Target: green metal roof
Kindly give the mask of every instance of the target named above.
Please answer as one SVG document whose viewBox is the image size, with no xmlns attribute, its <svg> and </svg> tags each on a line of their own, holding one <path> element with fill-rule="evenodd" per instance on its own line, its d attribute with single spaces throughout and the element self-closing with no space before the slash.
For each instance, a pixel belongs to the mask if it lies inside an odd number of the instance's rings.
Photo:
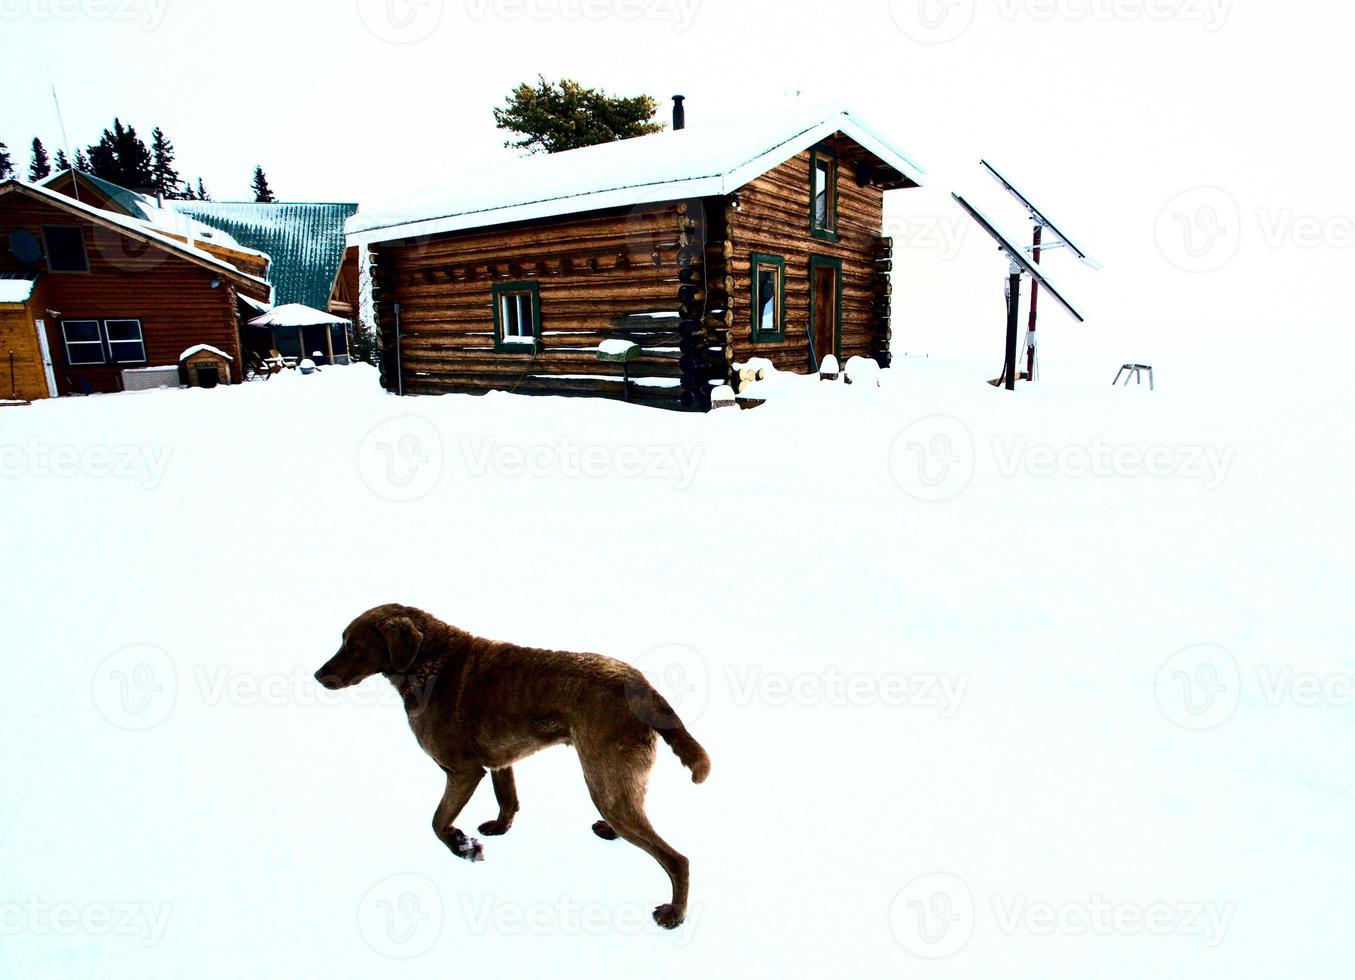
<svg viewBox="0 0 1355 980">
<path fill-rule="evenodd" d="M 297 203 L 207 202 L 175 200 L 167 205 L 229 235 L 245 247 L 267 253 L 272 258 L 268 277 L 274 291 L 274 305 L 297 303 L 320 310 L 327 310 L 333 285 L 345 252 L 344 224 L 357 210 L 357 204 L 337 203 Z"/>
</svg>

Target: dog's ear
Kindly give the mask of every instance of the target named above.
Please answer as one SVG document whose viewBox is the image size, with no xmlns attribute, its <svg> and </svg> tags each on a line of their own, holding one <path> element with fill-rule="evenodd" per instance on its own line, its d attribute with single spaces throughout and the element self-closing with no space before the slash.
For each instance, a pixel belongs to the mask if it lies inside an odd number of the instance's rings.
<svg viewBox="0 0 1355 980">
<path fill-rule="evenodd" d="M 386 620 L 380 628 L 386 642 L 389 662 L 393 672 L 400 673 L 407 672 L 413 665 L 418 656 L 424 636 L 409 616 L 398 616 Z"/>
</svg>

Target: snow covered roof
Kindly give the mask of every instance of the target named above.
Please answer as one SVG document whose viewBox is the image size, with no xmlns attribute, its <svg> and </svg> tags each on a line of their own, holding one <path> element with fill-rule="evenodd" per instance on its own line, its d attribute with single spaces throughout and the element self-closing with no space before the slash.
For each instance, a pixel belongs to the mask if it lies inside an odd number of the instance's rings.
<svg viewBox="0 0 1355 980">
<path fill-rule="evenodd" d="M 29 299 L 36 284 L 36 280 L 23 278 L 12 278 L 0 276 L 0 303 L 24 303 Z"/>
<path fill-rule="evenodd" d="M 0 195 L 17 192 L 38 197 L 57 207 L 86 217 L 94 221 L 113 226 L 132 235 L 154 243 L 189 259 L 198 264 L 224 273 L 234 279 L 269 288 L 266 280 L 246 273 L 226 261 L 158 231 L 145 221 L 84 203 L 42 185 L 11 178 L 0 182 Z"/>
<path fill-rule="evenodd" d="M 247 248 L 224 231 L 195 220 L 175 209 L 160 206 L 153 196 L 128 189 L 83 171 L 61 170 L 39 182 L 40 186 L 49 187 L 73 173 L 78 181 L 94 188 L 112 201 L 129 216 L 146 222 L 155 230 L 171 235 L 201 239 L 220 246 L 254 254 L 255 249 Z"/>
<path fill-rule="evenodd" d="M 344 224 L 357 210 L 357 205 L 349 203 L 275 203 L 175 201 L 169 203 L 175 209 L 271 257 L 268 278 L 274 289 L 274 303 L 283 304 L 298 303 L 321 309 L 327 307 L 346 247 Z"/>
<path fill-rule="evenodd" d="M 347 325 L 349 321 L 332 315 L 326 312 L 302 305 L 293 303 L 279 306 L 264 314 L 249 321 L 250 326 L 269 327 L 298 327 L 322 325 Z"/>
<path fill-rule="evenodd" d="M 922 185 L 924 170 L 850 111 L 827 107 L 798 107 L 788 110 L 609 143 L 566 152 L 501 161 L 446 180 L 385 205 L 361 210 L 348 224 L 350 244 L 363 244 L 596 210 L 731 193 L 794 156 L 840 132 L 898 171 L 907 186 Z"/>
<path fill-rule="evenodd" d="M 219 356 L 229 361 L 233 361 L 233 357 L 217 348 L 207 344 L 198 344 L 183 351 L 180 356 L 179 361 L 182 361 L 200 352 L 208 352 Z"/>
</svg>

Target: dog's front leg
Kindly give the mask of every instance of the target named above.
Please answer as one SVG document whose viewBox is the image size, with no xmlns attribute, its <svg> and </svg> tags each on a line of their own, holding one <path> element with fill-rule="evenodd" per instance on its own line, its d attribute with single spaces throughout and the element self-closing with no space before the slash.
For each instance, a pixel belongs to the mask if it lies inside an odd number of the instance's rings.
<svg viewBox="0 0 1355 980">
<path fill-rule="evenodd" d="M 499 808 L 499 816 L 495 819 L 481 824 L 478 829 L 483 835 L 494 836 L 505 834 L 511 826 L 515 815 L 519 808 L 515 785 L 514 773 L 511 767 L 491 771 L 492 783 Z"/>
<path fill-rule="evenodd" d="M 478 767 L 468 767 L 452 770 L 444 768 L 447 780 L 443 796 L 433 818 L 433 829 L 440 840 L 457 856 L 474 862 L 483 860 L 483 849 L 479 841 L 468 837 L 454 826 L 454 822 L 469 800 L 485 774 L 483 769 Z"/>
</svg>

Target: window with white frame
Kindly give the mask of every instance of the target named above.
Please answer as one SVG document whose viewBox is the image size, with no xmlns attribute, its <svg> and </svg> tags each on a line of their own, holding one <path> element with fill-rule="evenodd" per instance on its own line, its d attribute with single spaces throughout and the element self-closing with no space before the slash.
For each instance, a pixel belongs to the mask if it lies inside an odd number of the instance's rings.
<svg viewBox="0 0 1355 980">
<path fill-rule="evenodd" d="M 496 285 L 494 289 L 497 343 L 500 348 L 519 349 L 535 347 L 539 342 L 540 311 L 538 286 L 534 281 Z"/>
<path fill-rule="evenodd" d="M 100 322 L 96 320 L 62 320 L 62 327 L 67 363 L 72 365 L 106 364 L 105 352 Z"/>
<path fill-rule="evenodd" d="M 136 319 L 110 319 L 104 321 L 104 329 L 108 345 L 109 360 L 114 363 L 143 363 L 147 361 L 141 322 Z"/>
</svg>

